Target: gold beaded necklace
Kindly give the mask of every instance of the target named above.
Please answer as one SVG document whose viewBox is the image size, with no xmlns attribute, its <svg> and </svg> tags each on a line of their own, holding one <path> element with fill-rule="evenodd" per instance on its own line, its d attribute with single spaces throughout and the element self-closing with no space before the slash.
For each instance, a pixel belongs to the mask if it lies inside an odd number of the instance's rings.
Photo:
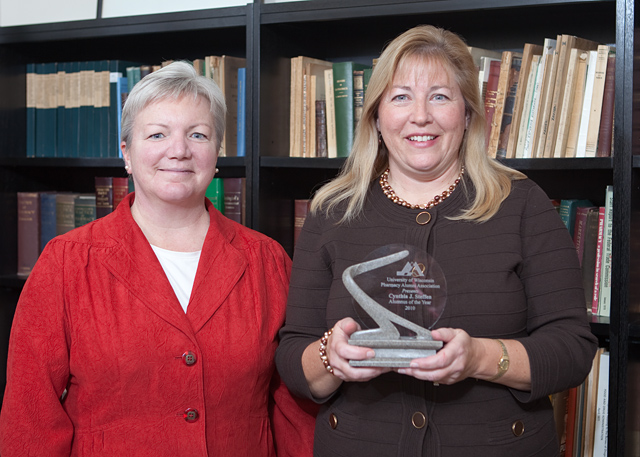
<svg viewBox="0 0 640 457">
<path fill-rule="evenodd" d="M 464 173 L 464 168 L 463 166 L 458 176 L 452 185 L 441 193 L 425 204 L 412 204 L 397 196 L 395 192 L 388 182 L 389 168 L 380 176 L 379 183 L 385 195 L 392 201 L 398 205 L 412 209 L 420 209 L 427 210 L 432 208 L 439 204 L 451 195 L 461 180 Z M 423 211 L 416 216 L 416 222 L 421 225 L 427 224 L 431 220 L 431 216 L 427 211 Z"/>
</svg>

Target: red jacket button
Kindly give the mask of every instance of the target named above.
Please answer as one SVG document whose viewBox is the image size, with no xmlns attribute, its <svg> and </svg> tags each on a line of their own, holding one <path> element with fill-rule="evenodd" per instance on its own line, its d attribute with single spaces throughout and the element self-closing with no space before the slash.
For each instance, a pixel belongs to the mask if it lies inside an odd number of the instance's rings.
<svg viewBox="0 0 640 457">
<path fill-rule="evenodd" d="M 183 415 L 184 419 L 188 422 L 194 422 L 198 420 L 199 416 L 197 409 L 189 408 L 187 409 L 186 409 Z"/>
<path fill-rule="evenodd" d="M 188 351 L 182 354 L 182 356 L 183 362 L 188 366 L 194 365 L 195 364 L 197 359 L 196 355 L 192 352 Z"/>
</svg>

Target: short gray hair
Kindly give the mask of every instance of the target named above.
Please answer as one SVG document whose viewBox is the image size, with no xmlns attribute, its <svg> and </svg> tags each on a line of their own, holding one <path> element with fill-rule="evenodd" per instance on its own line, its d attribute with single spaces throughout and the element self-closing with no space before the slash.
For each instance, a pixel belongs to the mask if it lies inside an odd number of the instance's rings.
<svg viewBox="0 0 640 457">
<path fill-rule="evenodd" d="M 183 61 L 177 61 L 149 74 L 140 80 L 129 93 L 122 111 L 121 132 L 121 140 L 128 145 L 132 138 L 133 125 L 138 114 L 149 104 L 170 98 L 177 99 L 183 96 L 191 96 L 195 99 L 200 96 L 206 99 L 210 104 L 210 111 L 213 117 L 216 143 L 216 151 L 220 149 L 224 133 L 225 126 L 226 106 L 223 93 L 214 81 L 198 74 L 190 63 Z"/>
</svg>

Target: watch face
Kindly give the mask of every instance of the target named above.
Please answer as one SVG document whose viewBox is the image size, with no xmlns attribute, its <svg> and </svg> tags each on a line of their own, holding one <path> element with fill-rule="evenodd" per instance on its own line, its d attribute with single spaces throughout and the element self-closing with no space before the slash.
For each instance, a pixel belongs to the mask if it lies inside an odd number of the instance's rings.
<svg viewBox="0 0 640 457">
<path fill-rule="evenodd" d="M 507 370 L 509 366 L 509 361 L 507 360 L 500 360 L 499 365 L 500 369 L 503 370 Z"/>
</svg>

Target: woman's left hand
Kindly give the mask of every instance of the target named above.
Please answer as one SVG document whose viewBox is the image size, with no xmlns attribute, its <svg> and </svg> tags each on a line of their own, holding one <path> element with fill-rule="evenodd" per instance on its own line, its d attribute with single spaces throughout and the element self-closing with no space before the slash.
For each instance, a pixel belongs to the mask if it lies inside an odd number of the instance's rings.
<svg viewBox="0 0 640 457">
<path fill-rule="evenodd" d="M 435 355 L 424 358 L 415 359 L 411 361 L 411 367 L 397 369 L 398 373 L 409 375 L 419 379 L 441 384 L 453 384 L 475 375 L 477 371 L 477 362 L 480 358 L 479 354 L 484 350 L 482 341 L 471 337 L 464 330 L 451 328 L 440 328 L 431 332 L 434 340 L 443 341 L 444 345 Z"/>
</svg>

